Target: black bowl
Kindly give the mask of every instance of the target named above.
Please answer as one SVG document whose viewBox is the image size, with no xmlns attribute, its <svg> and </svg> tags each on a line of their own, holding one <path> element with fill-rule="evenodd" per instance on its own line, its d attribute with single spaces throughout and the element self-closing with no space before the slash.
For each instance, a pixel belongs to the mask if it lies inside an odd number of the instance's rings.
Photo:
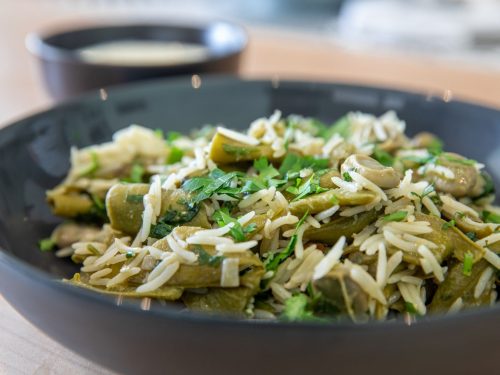
<svg viewBox="0 0 500 375">
<path fill-rule="evenodd" d="M 197 74 L 210 72 L 225 73 L 237 73 L 241 55 L 247 43 L 247 35 L 243 28 L 235 24 L 226 22 L 214 22 L 204 25 L 140 24 L 99 26 L 55 32 L 34 33 L 27 36 L 26 43 L 28 50 L 38 58 L 40 72 L 48 93 L 58 101 L 88 90 L 134 81 L 159 77 L 188 74 Z M 207 54 L 198 61 L 145 65 L 121 63 L 99 63 L 83 58 L 79 52 L 82 48 L 103 43 L 121 41 L 122 40 L 176 42 L 206 46 Z"/>
<path fill-rule="evenodd" d="M 244 128 L 256 117 L 268 115 L 277 107 L 286 114 L 299 113 L 330 121 L 351 110 L 358 110 L 379 114 L 393 108 L 407 121 L 409 134 L 428 129 L 438 134 L 450 149 L 487 163 L 496 183 L 500 183 L 500 111 L 456 101 L 446 102 L 439 98 L 385 89 L 337 84 L 298 82 L 241 81 L 229 78 L 206 78 L 198 89 L 193 89 L 189 78 L 180 78 L 133 85 L 110 90 L 106 101 L 94 93 L 18 122 L 0 131 L 0 178 L 2 182 L 0 195 L 0 290 L 8 301 L 33 324 L 72 350 L 96 362 L 123 373 L 146 374 L 228 373 L 247 374 L 264 373 L 281 374 L 347 373 L 351 374 L 392 373 L 406 374 L 437 373 L 467 374 L 498 371 L 497 354 L 500 343 L 500 308 L 482 309 L 449 316 L 428 317 L 410 326 L 401 321 L 358 325 L 343 323 L 327 325 L 293 324 L 246 321 L 183 312 L 170 305 L 155 304 L 146 312 L 134 301 L 120 301 L 61 283 L 58 279 L 71 273 L 75 268 L 69 261 L 57 259 L 52 253 L 42 253 L 37 248 L 37 240 L 48 235 L 56 222 L 44 201 L 44 190 L 54 186 L 67 173 L 70 145 L 82 146 L 109 140 L 113 132 L 132 123 L 171 130 L 186 131 L 201 124 L 222 122 L 231 127 Z"/>
</svg>

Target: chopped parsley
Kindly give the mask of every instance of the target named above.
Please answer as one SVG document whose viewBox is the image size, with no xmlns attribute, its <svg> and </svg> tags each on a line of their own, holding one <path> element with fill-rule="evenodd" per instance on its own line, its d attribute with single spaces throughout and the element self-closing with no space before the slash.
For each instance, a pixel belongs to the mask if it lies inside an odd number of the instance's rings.
<svg viewBox="0 0 500 375">
<path fill-rule="evenodd" d="M 234 240 L 238 242 L 242 242 L 246 240 L 246 235 L 256 230 L 256 224 L 252 223 L 244 227 L 235 219 L 231 217 L 227 208 L 223 208 L 218 210 L 214 213 L 213 218 L 217 223 L 221 227 L 231 223 L 234 223 L 233 227 L 230 229 L 229 233 Z"/>
<path fill-rule="evenodd" d="M 165 237 L 169 234 L 171 233 L 174 228 L 174 226 L 164 223 L 159 223 L 155 225 L 152 225 L 151 227 L 149 236 L 153 238 L 160 239 L 164 238 Z"/>
<path fill-rule="evenodd" d="M 169 149 L 169 151 L 170 151 L 166 161 L 167 164 L 174 164 L 182 160 L 182 158 L 184 155 L 184 151 L 181 149 L 175 146 L 171 146 Z"/>
<path fill-rule="evenodd" d="M 207 265 L 212 267 L 216 267 L 220 265 L 225 258 L 224 256 L 220 256 L 210 255 L 203 247 L 198 245 L 197 247 L 196 245 L 193 251 L 198 255 L 198 263 L 201 265 Z"/>
<path fill-rule="evenodd" d="M 349 138 L 350 134 L 350 122 L 347 116 L 343 116 L 335 122 L 329 127 L 317 120 L 315 122 L 315 126 L 319 129 L 318 136 L 319 136 L 327 140 L 331 138 L 333 135 L 337 134 L 344 138 Z"/>
<path fill-rule="evenodd" d="M 314 315 L 312 310 L 309 306 L 309 298 L 304 294 L 300 293 L 291 297 L 285 301 L 285 307 L 282 314 L 282 319 L 289 321 L 301 321 L 314 320 L 318 319 Z"/>
<path fill-rule="evenodd" d="M 329 168 L 329 160 L 322 158 L 317 158 L 310 156 L 305 156 L 303 157 L 296 154 L 291 153 L 286 156 L 281 165 L 279 169 L 279 172 L 282 177 L 288 180 L 290 180 L 298 177 L 301 170 L 309 168 L 316 172 L 325 169 Z"/>
<path fill-rule="evenodd" d="M 455 219 L 451 219 L 450 221 L 443 223 L 442 228 L 443 230 L 447 230 L 453 227 L 455 227 L 456 223 Z"/>
<path fill-rule="evenodd" d="M 145 173 L 145 169 L 138 163 L 134 163 L 131 168 L 130 173 L 128 178 L 126 178 L 122 179 L 122 181 L 130 183 L 139 183 L 143 182 L 143 178 Z"/>
<path fill-rule="evenodd" d="M 383 219 L 386 222 L 398 221 L 398 222 L 403 220 L 407 218 L 408 213 L 409 212 L 405 211 L 400 210 L 402 211 L 397 211 L 390 214 L 384 216 Z"/>
<path fill-rule="evenodd" d="M 435 137 L 434 138 L 429 144 L 427 147 L 427 150 L 433 155 L 438 155 L 442 153 L 443 151 L 443 143 L 439 138 Z"/>
<path fill-rule="evenodd" d="M 313 173 L 307 180 L 307 181 L 303 183 L 298 186 L 291 186 L 286 189 L 286 191 L 296 196 L 294 198 L 292 201 L 296 201 L 304 198 L 310 195 L 319 193 L 329 190 L 321 187 L 319 177 Z M 300 179 L 296 179 L 300 181 Z"/>
<path fill-rule="evenodd" d="M 164 133 L 162 129 L 157 128 L 157 129 L 154 130 L 154 135 L 158 138 L 163 140 L 164 138 Z"/>
<path fill-rule="evenodd" d="M 44 238 L 46 239 L 41 239 L 38 244 L 40 250 L 44 252 L 51 251 L 56 247 L 56 245 L 55 241 L 50 238 Z"/>
<path fill-rule="evenodd" d="M 170 144 L 176 140 L 182 137 L 182 134 L 178 132 L 174 131 L 171 131 L 167 133 L 166 141 Z"/>
<path fill-rule="evenodd" d="M 389 167 L 393 165 L 394 163 L 394 158 L 392 155 L 385 151 L 375 146 L 372 157 L 376 160 L 381 164 Z"/>
<path fill-rule="evenodd" d="M 411 314 L 417 314 L 417 311 L 413 303 L 409 302 L 405 302 L 405 311 Z"/>
<path fill-rule="evenodd" d="M 308 215 L 307 211 L 299 221 L 296 226 L 294 234 L 292 235 L 288 244 L 285 249 L 280 252 L 275 253 L 269 256 L 264 263 L 266 271 L 275 271 L 281 263 L 287 259 L 293 252 L 298 239 L 297 230 L 302 226 Z"/>
<path fill-rule="evenodd" d="M 204 200 L 209 198 L 214 194 L 225 188 L 229 188 L 232 180 L 242 174 L 239 172 L 231 172 L 227 173 L 217 168 L 210 172 L 207 176 L 195 177 L 185 181 L 182 185 L 183 190 L 192 194 L 190 201 L 192 204 L 196 204 Z"/>
<path fill-rule="evenodd" d="M 135 256 L 135 252 L 130 250 L 125 253 L 127 254 L 125 254 L 127 259 L 131 259 L 132 258 Z"/>
<path fill-rule="evenodd" d="M 344 180 L 348 182 L 352 182 L 353 181 L 351 175 L 350 177 L 349 171 L 348 173 L 347 171 L 342 174 Z"/>
<path fill-rule="evenodd" d="M 477 234 L 474 232 L 469 232 L 465 233 L 468 238 L 472 241 L 474 242 L 478 240 Z"/>
<path fill-rule="evenodd" d="M 484 210 L 481 215 L 483 220 L 484 221 L 488 223 L 500 224 L 500 215 L 486 210 Z"/>
<path fill-rule="evenodd" d="M 429 184 L 431 185 L 426 186 L 423 191 L 421 195 L 415 192 L 411 192 L 411 194 L 417 197 L 422 201 L 425 197 L 430 195 L 431 193 L 435 192 L 434 184 Z"/>
<path fill-rule="evenodd" d="M 474 258 L 473 254 L 469 251 L 467 251 L 464 256 L 463 267 L 462 269 L 463 275 L 467 276 L 471 276 L 472 269 L 473 265 Z"/>
<path fill-rule="evenodd" d="M 96 173 L 100 166 L 100 165 L 97 153 L 94 151 L 90 151 L 91 162 L 89 166 L 83 171 L 81 172 L 80 177 L 89 176 L 89 177 L 93 177 L 95 173 Z"/>
</svg>

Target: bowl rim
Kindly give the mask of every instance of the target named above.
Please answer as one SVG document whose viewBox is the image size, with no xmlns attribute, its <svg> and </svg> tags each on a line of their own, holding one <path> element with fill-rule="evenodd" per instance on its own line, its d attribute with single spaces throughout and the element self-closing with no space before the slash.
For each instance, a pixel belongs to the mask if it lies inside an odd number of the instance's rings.
<svg viewBox="0 0 500 375">
<path fill-rule="evenodd" d="M 104 22 L 95 22 L 91 24 L 78 26 L 75 27 L 60 25 L 38 31 L 34 31 L 27 34 L 24 41 L 25 47 L 32 55 L 42 60 L 87 66 L 96 68 L 141 70 L 146 69 L 161 69 L 189 67 L 210 63 L 216 63 L 222 60 L 237 56 L 243 53 L 247 47 L 249 42 L 249 34 L 247 30 L 243 25 L 227 20 L 213 20 L 204 22 L 194 21 L 185 22 L 181 21 L 168 21 L 162 22 L 158 21 Z M 46 40 L 56 36 L 78 32 L 83 32 L 93 30 L 120 29 L 129 27 L 133 28 L 142 29 L 160 28 L 167 29 L 186 29 L 201 31 L 207 30 L 220 25 L 228 26 L 237 32 L 241 37 L 241 43 L 233 51 L 216 54 L 213 49 L 208 48 L 207 56 L 200 61 L 169 64 L 152 64 L 154 65 L 104 63 L 94 62 L 86 60 L 80 57 L 76 50 L 69 49 L 56 46 Z"/>
<path fill-rule="evenodd" d="M 90 303 L 98 303 L 108 307 L 118 308 L 130 313 L 139 314 L 149 314 L 159 318 L 164 318 L 198 324 L 210 324 L 239 327 L 248 327 L 272 329 L 278 330 L 287 329 L 307 330 L 352 331 L 360 332 L 364 331 L 414 329 L 445 323 L 452 324 L 462 324 L 468 320 L 494 315 L 500 313 L 500 302 L 494 306 L 480 307 L 463 311 L 457 314 L 438 314 L 421 317 L 414 323 L 409 325 L 401 318 L 383 321 L 371 321 L 359 324 L 348 320 L 318 323 L 304 321 L 296 322 L 242 319 L 220 314 L 210 314 L 197 312 L 184 309 L 182 311 L 164 306 L 146 311 L 140 308 L 139 304 L 125 303 L 118 305 L 109 296 L 67 283 L 55 278 L 53 274 L 37 267 L 0 246 L 0 266 L 10 267 L 12 271 L 29 276 L 60 293 L 77 295 Z M 464 105 L 473 109 L 491 111 L 500 114 L 500 109 L 462 100 L 445 100 L 441 97 L 409 90 L 404 90 L 388 86 L 364 85 L 356 82 L 332 80 L 325 81 L 282 79 L 280 83 L 304 86 L 343 86 L 353 89 L 368 89 L 407 95 L 426 100 L 436 100 L 445 105 Z M 99 97 L 99 90 L 93 90 L 76 97 L 72 98 L 8 123 L 0 129 L 0 134 L 6 130 L 14 128 L 18 124 L 59 109 L 83 101 Z M 189 82 L 191 77 L 182 76 L 178 77 L 169 77 L 145 81 L 121 84 L 108 89 L 110 94 L 124 89 L 132 91 L 141 87 L 185 83 Z M 223 74 L 207 74 L 204 79 L 205 83 L 254 84 L 267 84 L 271 87 L 276 88 L 274 78 L 264 79 L 246 79 Z M 0 294 L 2 288 L 0 284 Z"/>
</svg>

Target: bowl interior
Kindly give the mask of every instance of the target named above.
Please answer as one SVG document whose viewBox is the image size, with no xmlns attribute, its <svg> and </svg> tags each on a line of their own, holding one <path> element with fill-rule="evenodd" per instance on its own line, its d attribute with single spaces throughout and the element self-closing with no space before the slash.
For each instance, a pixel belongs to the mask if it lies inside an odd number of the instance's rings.
<svg viewBox="0 0 500 375">
<path fill-rule="evenodd" d="M 201 87 L 193 88 L 189 78 L 166 79 L 109 90 L 105 101 L 96 92 L 18 122 L 0 131 L 0 178 L 2 185 L 0 192 L 0 248 L 38 268 L 48 272 L 54 277 L 69 276 L 77 269 L 70 261 L 58 259 L 51 253 L 42 253 L 37 247 L 38 240 L 48 236 L 51 230 L 60 220 L 52 215 L 45 201 L 45 191 L 63 179 L 69 167 L 69 153 L 72 146 L 80 147 L 109 140 L 114 132 L 133 123 L 169 131 L 187 132 L 202 125 L 223 123 L 228 127 L 244 129 L 255 118 L 269 115 L 278 108 L 286 115 L 293 113 L 316 117 L 327 122 L 332 122 L 349 111 L 363 111 L 379 115 L 388 110 L 396 110 L 400 118 L 406 120 L 408 134 L 414 134 L 422 130 L 432 131 L 442 138 L 448 150 L 455 151 L 485 163 L 495 182 L 500 183 L 500 112 L 494 110 L 459 102 L 445 102 L 441 99 L 384 89 L 336 84 L 327 84 L 300 82 L 282 82 L 277 86 L 267 81 L 242 81 L 232 78 L 203 78 Z"/>
<path fill-rule="evenodd" d="M 238 53 L 245 47 L 247 40 L 246 33 L 241 27 L 231 23 L 223 22 L 214 22 L 203 26 L 185 25 L 136 24 L 92 27 L 56 33 L 50 33 L 45 36 L 33 36 L 29 44 L 31 49 L 42 55 L 55 55 L 76 57 L 75 51 L 81 48 L 102 43 L 124 40 L 143 41 L 148 40 L 186 43 L 204 45 L 208 50 L 208 58 L 220 57 Z"/>
</svg>

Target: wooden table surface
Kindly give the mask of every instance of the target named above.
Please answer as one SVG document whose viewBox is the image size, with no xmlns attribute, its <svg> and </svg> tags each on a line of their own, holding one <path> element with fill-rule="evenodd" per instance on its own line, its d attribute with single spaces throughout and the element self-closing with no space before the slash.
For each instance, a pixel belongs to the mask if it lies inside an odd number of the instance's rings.
<svg viewBox="0 0 500 375">
<path fill-rule="evenodd" d="M 246 77 L 270 77 L 349 81 L 394 87 L 467 99 L 488 105 L 500 107 L 500 70 L 485 69 L 478 66 L 465 66 L 455 62 L 434 60 L 430 57 L 422 57 L 367 53 L 347 51 L 334 43 L 328 35 L 317 35 L 257 27 L 249 27 L 251 40 L 241 68 L 241 74 Z M 111 17 L 101 12 L 97 16 L 87 9 L 83 14 L 76 8 L 61 5 L 61 1 L 36 0 L 0 1 L 0 124 L 5 124 L 24 115 L 49 106 L 52 102 L 41 86 L 34 67 L 34 60 L 24 48 L 24 37 L 29 32 L 57 24 L 83 24 L 95 22 L 96 18 L 105 19 Z M 89 362 L 56 343 L 32 326 L 10 307 L 0 295 L 0 374 L 112 374 L 109 371 Z"/>
</svg>

